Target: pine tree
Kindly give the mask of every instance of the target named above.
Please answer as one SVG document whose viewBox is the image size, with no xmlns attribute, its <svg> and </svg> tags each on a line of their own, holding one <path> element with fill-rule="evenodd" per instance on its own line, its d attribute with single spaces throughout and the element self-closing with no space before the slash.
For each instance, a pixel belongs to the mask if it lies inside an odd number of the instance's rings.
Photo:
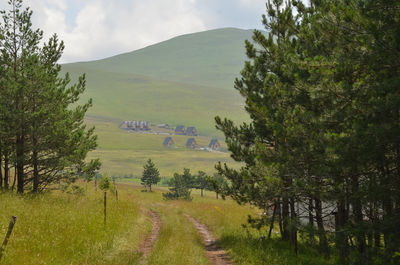
<svg viewBox="0 0 400 265">
<path fill-rule="evenodd" d="M 209 177 L 207 176 L 205 172 L 201 171 L 199 171 L 197 175 L 195 177 L 195 188 L 201 190 L 201 197 L 203 197 L 203 192 L 204 190 L 209 189 L 209 182 L 207 181 Z"/>
<path fill-rule="evenodd" d="M 171 200 L 183 199 L 188 201 L 192 200 L 191 193 L 191 188 L 193 188 L 195 183 L 195 179 L 192 174 L 191 174 L 189 169 L 185 168 L 183 174 L 175 173 L 173 177 L 169 181 L 168 185 L 169 183 L 170 188 L 169 189 L 170 191 L 166 193 L 163 193 L 163 197 L 166 199 Z"/>
<path fill-rule="evenodd" d="M 269 33 L 267 37 L 257 30 L 252 38 L 255 43 L 246 42 L 248 59 L 242 72 L 242 78 L 235 82 L 235 86 L 246 99 L 246 108 L 253 122 L 237 126 L 228 119 L 216 118 L 217 125 L 224 133 L 233 158 L 246 164 L 239 170 L 234 170 L 225 165 L 217 165 L 218 172 L 230 179 L 230 185 L 223 191 L 240 203 L 252 203 L 267 212 L 272 206 L 274 214 L 272 218 L 262 217 L 257 221 L 261 224 L 271 223 L 271 229 L 277 215 L 282 238 L 291 241 L 296 251 L 297 236 L 296 231 L 302 224 L 298 223 L 295 205 L 308 214 L 310 242 L 315 244 L 314 235 L 318 235 L 319 249 L 328 258 L 330 253 L 326 225 L 327 221 L 335 221 L 335 232 L 330 235 L 334 240 L 341 264 L 355 263 L 364 264 L 372 260 L 371 254 L 381 255 L 382 263 L 395 262 L 393 255 L 400 247 L 399 232 L 395 227 L 399 225 L 398 204 L 400 163 L 399 96 L 398 92 L 400 69 L 397 59 L 400 52 L 399 37 L 400 5 L 399 1 L 310 1 L 308 8 L 300 1 L 286 1 L 274 0 L 267 3 L 267 14 L 262 21 Z"/>
<path fill-rule="evenodd" d="M 90 99 L 85 105 L 78 106 L 79 96 L 85 91 L 85 75 L 79 78 L 78 84 L 69 85 L 70 81 L 68 74 L 64 77 L 60 77 L 61 66 L 56 63 L 61 57 L 65 45 L 54 35 L 48 42 L 41 46 L 43 32 L 39 30 L 33 30 L 31 20 L 32 12 L 28 9 L 22 9 L 22 0 L 9 0 L 10 10 L 1 11 L 3 20 L 0 26 L 1 69 L 5 70 L 0 83 L 2 92 L 1 100 L 7 110 L 3 109 L 0 118 L 3 126 L 1 150 L 4 160 L 4 166 L 7 172 L 7 161 L 12 159 L 16 166 L 17 176 L 17 191 L 22 194 L 27 187 L 32 187 L 32 192 L 37 192 L 52 183 L 60 181 L 72 182 L 76 179 L 78 170 L 82 168 L 93 170 L 99 168 L 100 162 L 96 160 L 85 162 L 87 153 L 95 148 L 97 138 L 94 134 L 94 128 L 87 129 L 83 122 L 85 113 L 92 104 Z"/>
<path fill-rule="evenodd" d="M 144 169 L 141 180 L 141 184 L 147 189 L 148 186 L 151 193 L 152 190 L 152 185 L 154 185 L 158 183 L 161 179 L 159 172 L 155 165 L 150 158 L 144 166 Z"/>
</svg>

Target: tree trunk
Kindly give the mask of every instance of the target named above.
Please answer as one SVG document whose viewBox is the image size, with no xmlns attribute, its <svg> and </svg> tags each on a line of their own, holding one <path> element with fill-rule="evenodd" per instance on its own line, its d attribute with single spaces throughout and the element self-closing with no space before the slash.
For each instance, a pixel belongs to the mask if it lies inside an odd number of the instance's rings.
<svg viewBox="0 0 400 265">
<path fill-rule="evenodd" d="M 17 169 L 15 164 L 14 167 L 14 178 L 12 187 L 12 191 L 14 191 L 15 186 L 17 177 Z"/>
<path fill-rule="evenodd" d="M 326 236 L 326 232 L 324 228 L 323 220 L 322 215 L 322 203 L 320 199 L 316 197 L 315 201 L 315 205 L 316 219 L 318 231 L 319 243 L 320 251 L 324 254 L 325 258 L 329 258 L 330 254 L 329 248 Z"/>
<path fill-rule="evenodd" d="M 152 186 L 153 185 L 149 184 L 149 191 L 152 192 Z"/>
<path fill-rule="evenodd" d="M 284 197 L 283 196 L 282 205 L 282 218 L 283 230 L 282 239 L 284 240 L 288 240 L 290 239 L 289 228 L 289 223 L 288 225 L 289 217 L 289 202 L 288 198 Z"/>
<path fill-rule="evenodd" d="M 2 160 L 3 162 L 2 157 L 2 152 L 0 149 L 0 191 L 3 187 L 3 171 Z"/>
<path fill-rule="evenodd" d="M 4 165 L 4 187 L 7 191 L 9 188 L 9 159 L 8 154 L 5 154 Z"/>
<path fill-rule="evenodd" d="M 383 207 L 384 213 L 383 220 L 384 224 L 386 220 L 390 220 L 392 217 L 393 202 L 390 195 L 390 191 L 388 191 L 383 201 Z M 392 241 L 393 233 L 394 232 L 390 229 L 385 228 L 384 231 L 384 237 L 385 251 L 389 253 L 394 253 L 394 249 Z"/>
<path fill-rule="evenodd" d="M 309 198 L 308 213 L 309 214 L 308 219 L 310 230 L 309 239 L 311 244 L 313 245 L 315 243 L 314 232 L 314 218 L 313 213 L 314 209 L 313 204 L 313 199 L 311 198 Z"/>
<path fill-rule="evenodd" d="M 273 213 L 271 222 L 269 231 L 268 238 L 269 240 L 271 237 L 272 232 L 274 225 L 275 217 L 277 210 L 277 203 L 275 203 Z"/>
<path fill-rule="evenodd" d="M 290 214 L 291 223 L 291 227 L 290 232 L 291 242 L 294 248 L 295 253 L 297 256 L 298 252 L 298 248 L 297 233 L 297 225 L 295 207 L 295 199 L 292 197 L 290 200 L 290 208 L 291 216 Z"/>
<path fill-rule="evenodd" d="M 373 219 L 374 233 L 374 246 L 378 252 L 379 248 L 380 250 L 381 244 L 381 234 L 379 230 L 379 217 L 378 208 L 376 203 L 374 203 Z"/>
<path fill-rule="evenodd" d="M 363 221 L 363 217 L 362 208 L 361 202 L 357 195 L 359 191 L 359 182 L 357 177 L 353 175 L 352 180 L 352 196 L 353 194 L 352 203 L 353 213 L 354 217 L 355 225 L 362 229 L 357 229 L 356 234 L 356 242 L 357 248 L 360 254 L 361 258 L 365 252 L 365 233 L 362 228 Z"/>
<path fill-rule="evenodd" d="M 33 190 L 31 190 L 35 193 L 37 193 L 39 188 L 39 180 L 38 161 L 38 157 L 37 144 L 37 140 L 35 136 L 33 136 L 33 150 L 34 148 L 33 155 Z"/>
<path fill-rule="evenodd" d="M 277 207 L 278 213 L 279 227 L 281 236 L 283 239 L 283 231 L 282 216 L 281 203 L 280 198 L 278 198 L 277 203 L 278 209 Z"/>
<path fill-rule="evenodd" d="M 203 197 L 203 189 L 201 189 L 201 197 Z"/>
<path fill-rule="evenodd" d="M 18 136 L 17 134 L 16 147 L 16 156 L 17 168 L 17 192 L 20 193 L 24 193 L 24 140 L 23 136 L 19 134 Z"/>
<path fill-rule="evenodd" d="M 346 206 L 345 208 L 346 203 L 344 199 L 340 199 L 337 204 L 337 208 L 338 210 L 336 214 L 336 221 L 335 219 L 336 226 L 335 231 L 336 229 L 336 246 L 339 251 L 339 263 L 342 264 L 349 264 L 349 250 L 347 233 L 345 230 L 345 225 L 347 221 L 346 218 Z"/>
</svg>

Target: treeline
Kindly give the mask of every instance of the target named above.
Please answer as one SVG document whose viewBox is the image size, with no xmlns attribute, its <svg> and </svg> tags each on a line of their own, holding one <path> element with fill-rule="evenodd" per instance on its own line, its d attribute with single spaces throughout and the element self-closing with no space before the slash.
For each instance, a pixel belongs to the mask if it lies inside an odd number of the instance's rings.
<svg viewBox="0 0 400 265">
<path fill-rule="evenodd" d="M 240 170 L 234 170 L 225 165 L 217 165 L 218 172 L 230 180 L 230 185 L 222 190 L 240 203 L 250 203 L 264 210 L 268 214 L 249 220 L 256 227 L 269 225 L 272 230 L 274 222 L 278 224 L 282 240 L 290 241 L 296 252 L 299 233 L 312 245 L 316 245 L 327 258 L 338 252 L 340 264 L 392 264 L 399 262 L 400 242 L 400 1 L 380 0 L 340 0 L 322 1 L 312 0 L 306 6 L 303 1 L 287 0 L 272 0 L 267 3 L 267 15 L 263 16 L 263 23 L 267 32 L 254 31 L 253 42 L 246 42 L 248 61 L 245 65 L 240 78 L 236 80 L 235 87 L 245 99 L 245 107 L 252 121 L 238 126 L 229 120 L 216 117 L 217 128 L 225 134 L 227 143 L 234 159 L 245 164 Z"/>
<path fill-rule="evenodd" d="M 227 186 L 227 182 L 224 177 L 216 173 L 212 176 L 208 176 L 205 172 L 199 170 L 197 174 L 191 173 L 189 168 L 185 168 L 182 174 L 178 173 L 174 173 L 174 175 L 168 182 L 169 192 L 163 194 L 164 199 L 171 200 L 176 200 L 180 199 L 192 201 L 191 192 L 192 189 L 199 189 L 202 198 L 206 190 L 215 191 L 217 200 L 220 193 L 221 195 L 221 188 Z"/>
<path fill-rule="evenodd" d="M 22 0 L 10 0 L 7 10 L 1 10 L 0 33 L 0 188 L 5 189 L 16 188 L 20 194 L 29 189 L 33 192 L 38 192 L 54 182 L 66 181 L 71 182 L 80 174 L 92 175 L 94 170 L 99 167 L 98 159 L 85 164 L 86 153 L 96 147 L 96 137 L 94 133 L 94 128 L 86 129 L 83 120 L 85 113 L 92 104 L 90 99 L 85 105 L 77 105 L 80 95 L 85 91 L 85 75 L 80 77 L 77 84 L 70 85 L 70 78 L 68 74 L 60 78 L 61 67 L 57 63 L 61 56 L 65 45 L 54 35 L 47 42 L 43 42 L 43 31 L 33 29 L 31 21 L 32 11 L 22 8 Z"/>
</svg>

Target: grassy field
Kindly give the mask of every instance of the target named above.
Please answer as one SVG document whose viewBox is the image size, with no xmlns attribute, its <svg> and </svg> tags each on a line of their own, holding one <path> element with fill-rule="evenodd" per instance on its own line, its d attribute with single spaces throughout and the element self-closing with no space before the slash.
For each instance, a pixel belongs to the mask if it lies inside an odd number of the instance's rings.
<svg viewBox="0 0 400 265">
<path fill-rule="evenodd" d="M 1 264 L 16 264 L 20 265 L 43 264 L 121 264 L 118 260 L 138 260 L 141 256 L 134 251 L 143 235 L 147 233 L 151 227 L 140 213 L 138 204 L 133 201 L 124 200 L 116 204 L 115 200 L 109 199 L 107 226 L 104 228 L 103 217 L 103 208 L 102 193 L 91 192 L 86 196 L 73 195 L 55 192 L 57 193 L 22 197 L 9 194 L 0 194 L 0 234 L 4 236 L 11 215 L 17 216 L 17 222 Z"/>
<path fill-rule="evenodd" d="M 249 230 L 240 227 L 245 223 L 249 214 L 256 215 L 260 213 L 257 209 L 247 206 L 240 206 L 231 200 L 217 200 L 213 192 L 206 192 L 205 197 L 201 198 L 198 191 L 193 191 L 193 202 L 162 200 L 162 194 L 167 188 L 155 187 L 155 192 L 142 192 L 139 185 L 118 183 L 119 199 L 118 204 L 113 196 L 109 193 L 107 226 L 103 226 L 103 195 L 101 191 L 94 192 L 92 183 L 87 186 L 86 195 L 76 195 L 57 192 L 35 196 L 18 196 L 7 193 L 0 193 L 0 234 L 4 236 L 11 215 L 16 215 L 18 219 L 1 264 L 35 265 L 40 264 L 138 264 L 142 254 L 137 252 L 139 244 L 151 230 L 150 220 L 146 213 L 146 209 L 151 209 L 160 215 L 162 222 L 160 234 L 148 259 L 148 264 L 172 264 L 176 265 L 199 264 L 210 264 L 205 257 L 199 235 L 192 224 L 183 216 L 186 212 L 208 226 L 213 232 L 214 236 L 220 239 L 221 243 L 235 264 L 333 264 L 322 259 L 316 251 L 300 244 L 299 256 L 295 257 L 290 247 L 276 238 L 262 241 L 259 236 L 265 235 L 265 231 Z M 81 185 L 85 189 L 85 184 Z"/>
<path fill-rule="evenodd" d="M 164 216 L 177 216 L 182 219 L 177 220 L 181 227 L 189 225 L 183 216 L 184 212 L 189 214 L 208 226 L 213 232 L 215 237 L 219 238 L 221 245 L 227 252 L 234 264 L 246 265 L 251 264 L 279 265 L 283 264 L 288 265 L 298 264 L 311 265 L 335 264 L 334 260 L 327 261 L 319 255 L 318 251 L 300 243 L 298 257 L 295 256 L 292 248 L 286 243 L 281 241 L 278 237 L 277 225 L 276 224 L 272 240 L 261 240 L 260 238 L 268 233 L 265 229 L 257 230 L 249 228 L 243 228 L 242 225 L 247 223 L 247 218 L 249 214 L 255 216 L 259 215 L 261 212 L 255 208 L 248 206 L 239 206 L 232 199 L 222 200 L 216 200 L 214 192 L 206 192 L 205 197 L 201 198 L 199 191 L 195 190 L 192 192 L 194 200 L 190 202 L 184 201 L 172 201 L 166 202 L 162 200 L 158 193 L 166 191 L 166 188 L 155 188 L 156 192 L 152 193 L 143 193 L 143 199 L 153 201 L 153 209 L 159 211 Z M 200 262 L 186 263 L 183 255 L 182 259 L 170 264 L 204 264 Z M 159 256 L 169 255 L 157 250 L 152 255 L 157 257 L 157 260 L 162 260 Z M 160 245 L 167 244 L 166 239 L 163 244 L 160 239 Z M 164 264 L 155 262 L 154 264 Z"/>
<path fill-rule="evenodd" d="M 103 164 L 100 172 L 112 175 L 128 175 L 141 176 L 145 162 L 150 158 L 153 160 L 160 171 L 161 176 L 171 177 L 176 172 L 180 172 L 185 168 L 189 168 L 196 174 L 200 169 L 210 174 L 214 172 L 214 165 L 219 161 L 234 164 L 228 153 L 220 152 L 212 152 L 196 150 L 192 150 L 185 147 L 188 136 L 172 136 L 175 143 L 174 148 L 165 148 L 163 145 L 165 135 L 142 134 L 129 132 L 118 128 L 119 123 L 123 121 L 112 119 L 89 117 L 85 120 L 88 126 L 95 126 L 99 145 L 98 149 L 90 153 L 89 158 L 100 158 Z M 208 146 L 211 137 L 195 137 L 197 143 L 202 146 Z M 221 145 L 225 146 L 223 141 L 220 141 Z"/>
</svg>

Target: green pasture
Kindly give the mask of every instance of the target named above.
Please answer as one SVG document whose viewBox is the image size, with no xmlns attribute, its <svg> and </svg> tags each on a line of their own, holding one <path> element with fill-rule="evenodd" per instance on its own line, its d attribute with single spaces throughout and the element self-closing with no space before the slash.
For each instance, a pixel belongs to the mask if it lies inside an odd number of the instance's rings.
<svg viewBox="0 0 400 265">
<path fill-rule="evenodd" d="M 116 120 L 96 117 L 89 117 L 85 120 L 88 126 L 95 126 L 99 145 L 97 149 L 89 154 L 89 158 L 101 158 L 102 166 L 101 172 L 111 175 L 128 175 L 141 176 L 145 162 L 151 158 L 159 169 L 161 176 L 171 177 L 176 172 L 180 172 L 185 168 L 190 168 L 194 174 L 201 170 L 211 174 L 215 172 L 214 167 L 217 162 L 227 163 L 236 165 L 227 152 L 212 152 L 189 149 L 185 147 L 186 142 L 189 136 L 170 135 L 173 139 L 175 143 L 174 147 L 166 149 L 163 145 L 164 138 L 168 135 L 159 135 L 139 133 L 134 133 L 118 128 L 120 121 Z M 208 146 L 211 137 L 199 136 L 194 138 L 200 146 Z M 222 149 L 226 149 L 225 143 L 221 140 Z"/>
</svg>

